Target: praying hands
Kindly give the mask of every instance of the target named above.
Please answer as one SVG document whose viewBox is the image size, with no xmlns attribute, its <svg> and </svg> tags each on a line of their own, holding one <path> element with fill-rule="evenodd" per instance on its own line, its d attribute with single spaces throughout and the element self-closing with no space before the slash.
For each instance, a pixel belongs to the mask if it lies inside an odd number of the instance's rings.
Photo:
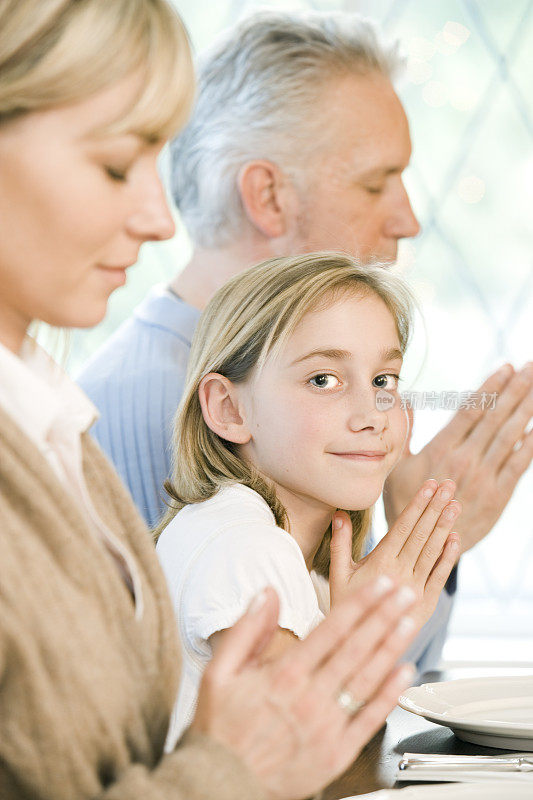
<svg viewBox="0 0 533 800">
<path fill-rule="evenodd" d="M 332 609 L 343 598 L 357 587 L 380 574 L 390 575 L 413 590 L 417 601 L 410 615 L 419 629 L 427 621 L 435 609 L 441 592 L 460 553 L 460 542 L 458 534 L 451 531 L 461 512 L 461 504 L 453 499 L 455 483 L 448 479 L 439 484 L 432 479 L 425 482 L 385 536 L 369 554 L 356 563 L 352 559 L 352 535 L 350 517 L 343 511 L 336 512 L 332 524 L 331 556 L 329 582 Z"/>
<path fill-rule="evenodd" d="M 417 454 L 411 454 L 408 444 L 400 462 L 388 477 L 383 494 L 387 521 L 391 524 L 422 481 L 431 475 L 439 481 L 446 477 L 453 479 L 457 487 L 456 493 L 464 508 L 457 530 L 461 537 L 461 552 L 466 552 L 486 536 L 500 517 L 518 482 L 533 459 L 533 431 L 526 432 L 533 413 L 533 363 L 529 363 L 516 374 L 510 365 L 506 365 L 488 378 L 477 391 L 498 395 L 494 408 L 473 407 L 459 410 L 448 424 Z"/>
</svg>

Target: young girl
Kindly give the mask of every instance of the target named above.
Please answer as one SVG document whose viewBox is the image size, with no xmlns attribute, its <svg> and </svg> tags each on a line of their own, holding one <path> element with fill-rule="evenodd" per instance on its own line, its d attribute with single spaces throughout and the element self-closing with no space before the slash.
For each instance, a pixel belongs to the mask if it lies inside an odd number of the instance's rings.
<svg viewBox="0 0 533 800">
<path fill-rule="evenodd" d="M 427 481 L 395 525 L 372 554 L 360 559 L 370 520 L 370 509 L 382 492 L 384 481 L 400 457 L 407 435 L 407 422 L 398 391 L 399 374 L 410 331 L 411 299 L 404 282 L 380 267 L 361 268 L 349 256 L 325 253 L 270 260 L 233 278 L 217 293 L 202 315 L 193 344 L 186 388 L 176 421 L 173 479 L 166 487 L 174 501 L 160 527 L 157 550 L 169 583 L 184 653 L 184 672 L 171 732 L 176 738 L 191 718 L 202 671 L 230 627 L 260 588 L 273 585 L 280 597 L 279 630 L 265 657 L 279 653 L 293 637 L 304 638 L 345 593 L 381 571 L 400 575 L 419 595 L 414 624 L 422 625 L 432 613 L 458 553 L 457 536 L 448 536 L 459 510 L 456 502 L 448 503 L 455 489 L 452 482 Z M 450 520 L 441 514 L 448 507 Z"/>
</svg>

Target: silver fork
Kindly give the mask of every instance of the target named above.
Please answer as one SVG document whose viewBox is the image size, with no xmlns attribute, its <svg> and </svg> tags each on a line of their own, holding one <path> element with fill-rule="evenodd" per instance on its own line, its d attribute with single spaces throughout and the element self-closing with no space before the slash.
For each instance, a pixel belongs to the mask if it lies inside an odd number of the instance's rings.
<svg viewBox="0 0 533 800">
<path fill-rule="evenodd" d="M 489 770 L 501 772 L 533 772 L 533 754 L 515 754 L 507 756 L 459 756 L 443 754 L 421 754 L 405 753 L 399 764 L 399 771 L 413 771 L 420 772 L 438 769 L 452 772 L 464 770 L 469 771 L 484 771 Z"/>
</svg>

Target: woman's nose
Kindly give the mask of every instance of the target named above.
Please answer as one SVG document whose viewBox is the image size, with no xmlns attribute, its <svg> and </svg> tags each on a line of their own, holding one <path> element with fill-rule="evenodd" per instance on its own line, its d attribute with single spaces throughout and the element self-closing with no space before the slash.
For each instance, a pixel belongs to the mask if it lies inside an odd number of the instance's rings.
<svg viewBox="0 0 533 800">
<path fill-rule="evenodd" d="M 129 234 L 143 241 L 154 240 L 158 241 L 172 238 L 175 232 L 175 225 L 172 213 L 169 207 L 161 181 L 156 177 L 149 186 L 145 186 L 138 207 L 130 216 L 127 224 Z"/>
</svg>

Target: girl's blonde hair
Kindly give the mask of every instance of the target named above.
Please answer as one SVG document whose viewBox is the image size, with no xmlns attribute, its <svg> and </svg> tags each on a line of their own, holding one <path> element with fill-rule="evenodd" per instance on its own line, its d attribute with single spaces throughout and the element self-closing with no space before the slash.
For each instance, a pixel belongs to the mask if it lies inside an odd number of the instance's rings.
<svg viewBox="0 0 533 800">
<path fill-rule="evenodd" d="M 3 0 L 0 6 L 0 125 L 23 114 L 80 101 L 137 71 L 143 76 L 142 88 L 128 112 L 101 133 L 106 134 L 136 133 L 151 141 L 169 138 L 183 125 L 189 115 L 194 93 L 194 77 L 191 53 L 186 32 L 178 16 L 165 0 Z"/>
<path fill-rule="evenodd" d="M 267 358 L 276 356 L 305 315 L 311 311 L 331 305 L 338 297 L 348 293 L 358 295 L 375 294 L 383 300 L 395 320 L 401 351 L 405 352 L 410 334 L 413 299 L 404 281 L 379 265 L 361 267 L 355 259 L 347 255 L 324 252 L 269 260 L 251 268 L 231 279 L 216 293 L 204 311 L 194 336 L 183 398 L 176 414 L 173 442 L 173 477 L 164 485 L 172 500 L 155 533 L 156 538 L 180 509 L 187 504 L 201 502 L 213 496 L 222 486 L 239 482 L 258 492 L 270 507 L 279 526 L 288 527 L 286 511 L 276 495 L 274 486 L 259 475 L 252 465 L 242 460 L 236 453 L 235 447 L 215 434 L 204 421 L 198 394 L 201 379 L 210 372 L 220 373 L 237 385 L 249 378 L 253 370 L 262 368 Z M 370 510 L 350 511 L 353 528 L 353 557 L 359 559 L 370 522 Z M 331 526 L 326 533 L 314 559 L 313 568 L 327 578 L 329 571 Z"/>
</svg>

